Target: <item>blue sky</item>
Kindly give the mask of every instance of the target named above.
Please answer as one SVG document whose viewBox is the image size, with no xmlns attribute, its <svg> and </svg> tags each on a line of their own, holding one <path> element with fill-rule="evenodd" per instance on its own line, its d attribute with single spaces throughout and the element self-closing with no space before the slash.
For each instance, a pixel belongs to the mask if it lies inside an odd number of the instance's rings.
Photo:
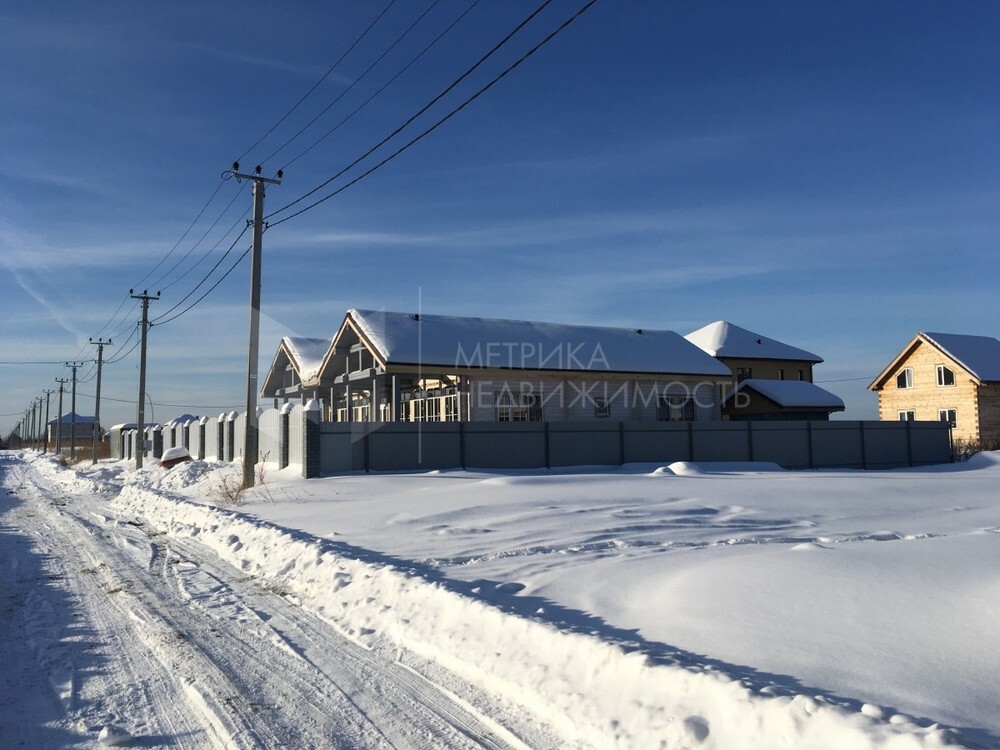
<svg viewBox="0 0 1000 750">
<path fill-rule="evenodd" d="M 601 0 L 499 83 L 421 142 L 355 186 L 264 234 L 261 367 L 267 367 L 282 335 L 331 336 L 349 307 L 427 312 L 690 331 L 721 318 L 824 356 L 815 378 L 846 400 L 850 418 L 874 418 L 877 403 L 864 387 L 918 330 L 999 335 L 995 245 L 1000 234 L 998 158 L 1000 5 L 992 0 L 822 3 Z M 509 32 L 541 1 L 398 0 L 308 98 L 255 149 L 253 144 L 329 70 L 389 1 L 278 4 L 243 0 L 239 3 L 6 3 L 0 11 L 0 59 L 4 76 L 0 105 L 0 360 L 49 364 L 0 364 L 0 433 L 6 434 L 35 397 L 70 373 L 60 362 L 94 359 L 89 337 L 113 338 L 107 357 L 126 356 L 104 369 L 102 422 L 134 419 L 138 364 L 132 287 L 162 292 L 150 315 L 164 315 L 202 279 L 236 238 L 252 201 L 247 186 L 219 178 L 237 157 L 247 171 L 261 161 L 267 176 L 284 167 L 284 184 L 268 188 L 266 209 L 272 212 L 316 187 L 401 125 Z M 148 388 L 159 422 L 186 411 L 211 415 L 244 403 L 249 265 L 245 260 L 190 312 L 150 329 Z M 454 108 L 577 11 L 584 0 L 555 0 L 461 85 L 376 154 L 380 159 Z M 298 156 L 360 106 L 467 9 L 467 14 L 411 67 L 318 145 Z M 79 385 L 78 412 L 93 413 L 93 379 Z M 245 237 L 189 303 L 217 280 L 247 244 Z M 425 10 L 427 14 L 367 75 L 359 77 Z M 272 154 L 340 95 L 341 99 L 284 149 Z M 375 162 L 368 160 L 315 196 L 323 196 Z"/>
</svg>

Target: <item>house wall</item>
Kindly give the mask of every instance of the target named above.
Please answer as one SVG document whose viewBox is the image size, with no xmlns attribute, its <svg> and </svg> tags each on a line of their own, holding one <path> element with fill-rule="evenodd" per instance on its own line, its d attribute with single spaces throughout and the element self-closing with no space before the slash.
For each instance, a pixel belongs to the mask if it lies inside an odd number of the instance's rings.
<svg viewBox="0 0 1000 750">
<path fill-rule="evenodd" d="M 1000 447 L 1000 383 L 987 383 L 979 386 L 978 395 L 980 437 L 983 441 Z"/>
<path fill-rule="evenodd" d="M 548 422 L 591 421 L 656 422 L 658 397 L 662 395 L 691 396 L 695 402 L 695 421 L 720 420 L 719 379 L 687 376 L 665 377 L 661 380 L 641 380 L 625 378 L 596 378 L 583 376 L 579 377 L 545 377 L 504 378 L 494 377 L 466 378 L 470 409 L 469 422 L 497 422 L 496 395 L 501 392 L 530 393 L 542 399 L 542 420 Z M 598 417 L 595 409 L 597 399 L 606 399 L 611 411 L 607 417 Z"/>
<path fill-rule="evenodd" d="M 812 367 L 813 363 L 807 361 L 793 360 L 773 360 L 723 357 L 719 360 L 729 367 L 735 376 L 738 367 L 751 368 L 753 378 L 777 380 L 779 376 L 779 370 L 784 369 L 784 380 L 799 380 L 798 371 L 803 370 L 803 379 L 809 382 L 813 381 Z"/>
<path fill-rule="evenodd" d="M 880 421 L 898 421 L 900 411 L 912 410 L 917 421 L 935 421 L 939 419 L 939 409 L 956 409 L 956 426 L 953 431 L 953 439 L 975 441 L 979 439 L 979 388 L 968 373 L 956 362 L 925 342 L 919 341 L 909 356 L 901 360 L 891 372 L 878 391 Z M 937 365 L 945 365 L 955 373 L 955 386 L 937 386 Z M 908 367 L 913 369 L 913 388 L 897 389 L 896 378 L 899 373 Z"/>
</svg>

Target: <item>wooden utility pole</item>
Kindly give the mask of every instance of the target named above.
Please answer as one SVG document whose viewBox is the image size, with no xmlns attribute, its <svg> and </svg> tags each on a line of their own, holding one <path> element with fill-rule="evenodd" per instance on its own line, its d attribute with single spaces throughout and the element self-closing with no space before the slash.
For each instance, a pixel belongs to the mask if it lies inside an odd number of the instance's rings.
<svg viewBox="0 0 1000 750">
<path fill-rule="evenodd" d="M 55 378 L 59 385 L 58 411 L 57 418 L 56 442 L 55 451 L 56 455 L 61 455 L 62 420 L 63 396 L 65 383 L 70 382 L 66 378 Z"/>
<path fill-rule="evenodd" d="M 129 293 L 132 298 L 141 300 L 142 304 L 141 333 L 140 362 L 137 420 L 137 431 L 136 468 L 140 470 L 143 466 L 143 455 L 145 448 L 145 427 L 144 422 L 145 400 L 146 361 L 148 322 L 148 306 L 150 301 L 159 299 L 159 292 L 154 296 L 148 295 L 148 289 L 137 295 L 130 288 Z"/>
<path fill-rule="evenodd" d="M 263 211 L 265 190 L 265 184 L 281 184 L 282 170 L 277 172 L 276 178 L 266 178 L 261 175 L 261 166 L 257 166 L 253 174 L 239 174 L 239 163 L 234 162 L 231 173 L 239 182 L 243 179 L 253 180 L 253 219 L 247 221 L 253 228 L 252 261 L 251 273 L 248 369 L 246 392 L 246 424 L 243 463 L 243 488 L 253 487 L 255 482 L 254 469 L 258 459 L 258 424 L 257 409 L 260 299 L 262 252 L 262 236 L 264 229 Z"/>
<path fill-rule="evenodd" d="M 71 434 L 70 438 L 71 446 L 71 458 L 75 459 L 76 417 L 76 395 L 77 373 L 78 368 L 84 363 L 72 362 L 66 362 L 66 366 L 71 368 L 72 372 L 71 414 Z"/>
<path fill-rule="evenodd" d="M 92 463 L 96 465 L 98 461 L 98 453 L 100 438 L 100 410 L 101 382 L 103 359 L 103 347 L 113 345 L 110 339 L 106 341 L 98 337 L 97 341 L 90 337 L 89 342 L 97 346 L 96 392 L 93 437 L 93 450 Z"/>
</svg>

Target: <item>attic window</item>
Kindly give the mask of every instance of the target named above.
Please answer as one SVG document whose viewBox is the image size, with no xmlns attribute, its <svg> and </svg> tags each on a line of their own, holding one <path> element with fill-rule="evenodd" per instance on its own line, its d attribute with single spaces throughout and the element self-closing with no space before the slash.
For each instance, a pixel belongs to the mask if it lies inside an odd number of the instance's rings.
<svg viewBox="0 0 1000 750">
<path fill-rule="evenodd" d="M 937 382 L 938 386 L 955 386 L 955 379 L 954 372 L 946 366 L 938 365 L 937 368 Z"/>
<path fill-rule="evenodd" d="M 908 389 L 913 387 L 913 377 L 912 368 L 904 368 L 896 377 L 896 387 L 899 389 Z"/>
</svg>

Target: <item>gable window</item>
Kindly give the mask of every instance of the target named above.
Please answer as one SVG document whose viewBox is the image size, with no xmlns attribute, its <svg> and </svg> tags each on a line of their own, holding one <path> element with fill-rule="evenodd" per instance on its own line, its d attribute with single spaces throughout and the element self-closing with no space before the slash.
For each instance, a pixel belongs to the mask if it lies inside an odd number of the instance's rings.
<svg viewBox="0 0 1000 750">
<path fill-rule="evenodd" d="M 694 401 L 690 396 L 674 395 L 658 396 L 657 409 L 657 421 L 694 421 Z"/>
<path fill-rule="evenodd" d="M 748 367 L 736 367 L 736 378 L 738 382 L 748 379 L 750 379 L 753 377 L 752 372 L 752 368 Z"/>
<path fill-rule="evenodd" d="M 898 412 L 898 417 L 899 421 L 915 421 L 915 412 L 912 410 L 902 410 Z"/>
<path fill-rule="evenodd" d="M 953 428 L 957 426 L 957 411 L 954 409 L 943 409 L 939 411 L 939 421 L 948 422 L 949 426 Z"/>
<path fill-rule="evenodd" d="M 904 368 L 896 377 L 896 387 L 899 389 L 908 389 L 913 387 L 913 377 L 912 368 Z"/>
<path fill-rule="evenodd" d="M 955 378 L 954 371 L 943 365 L 938 365 L 936 369 L 937 371 L 937 382 L 938 386 L 955 386 Z"/>
</svg>

